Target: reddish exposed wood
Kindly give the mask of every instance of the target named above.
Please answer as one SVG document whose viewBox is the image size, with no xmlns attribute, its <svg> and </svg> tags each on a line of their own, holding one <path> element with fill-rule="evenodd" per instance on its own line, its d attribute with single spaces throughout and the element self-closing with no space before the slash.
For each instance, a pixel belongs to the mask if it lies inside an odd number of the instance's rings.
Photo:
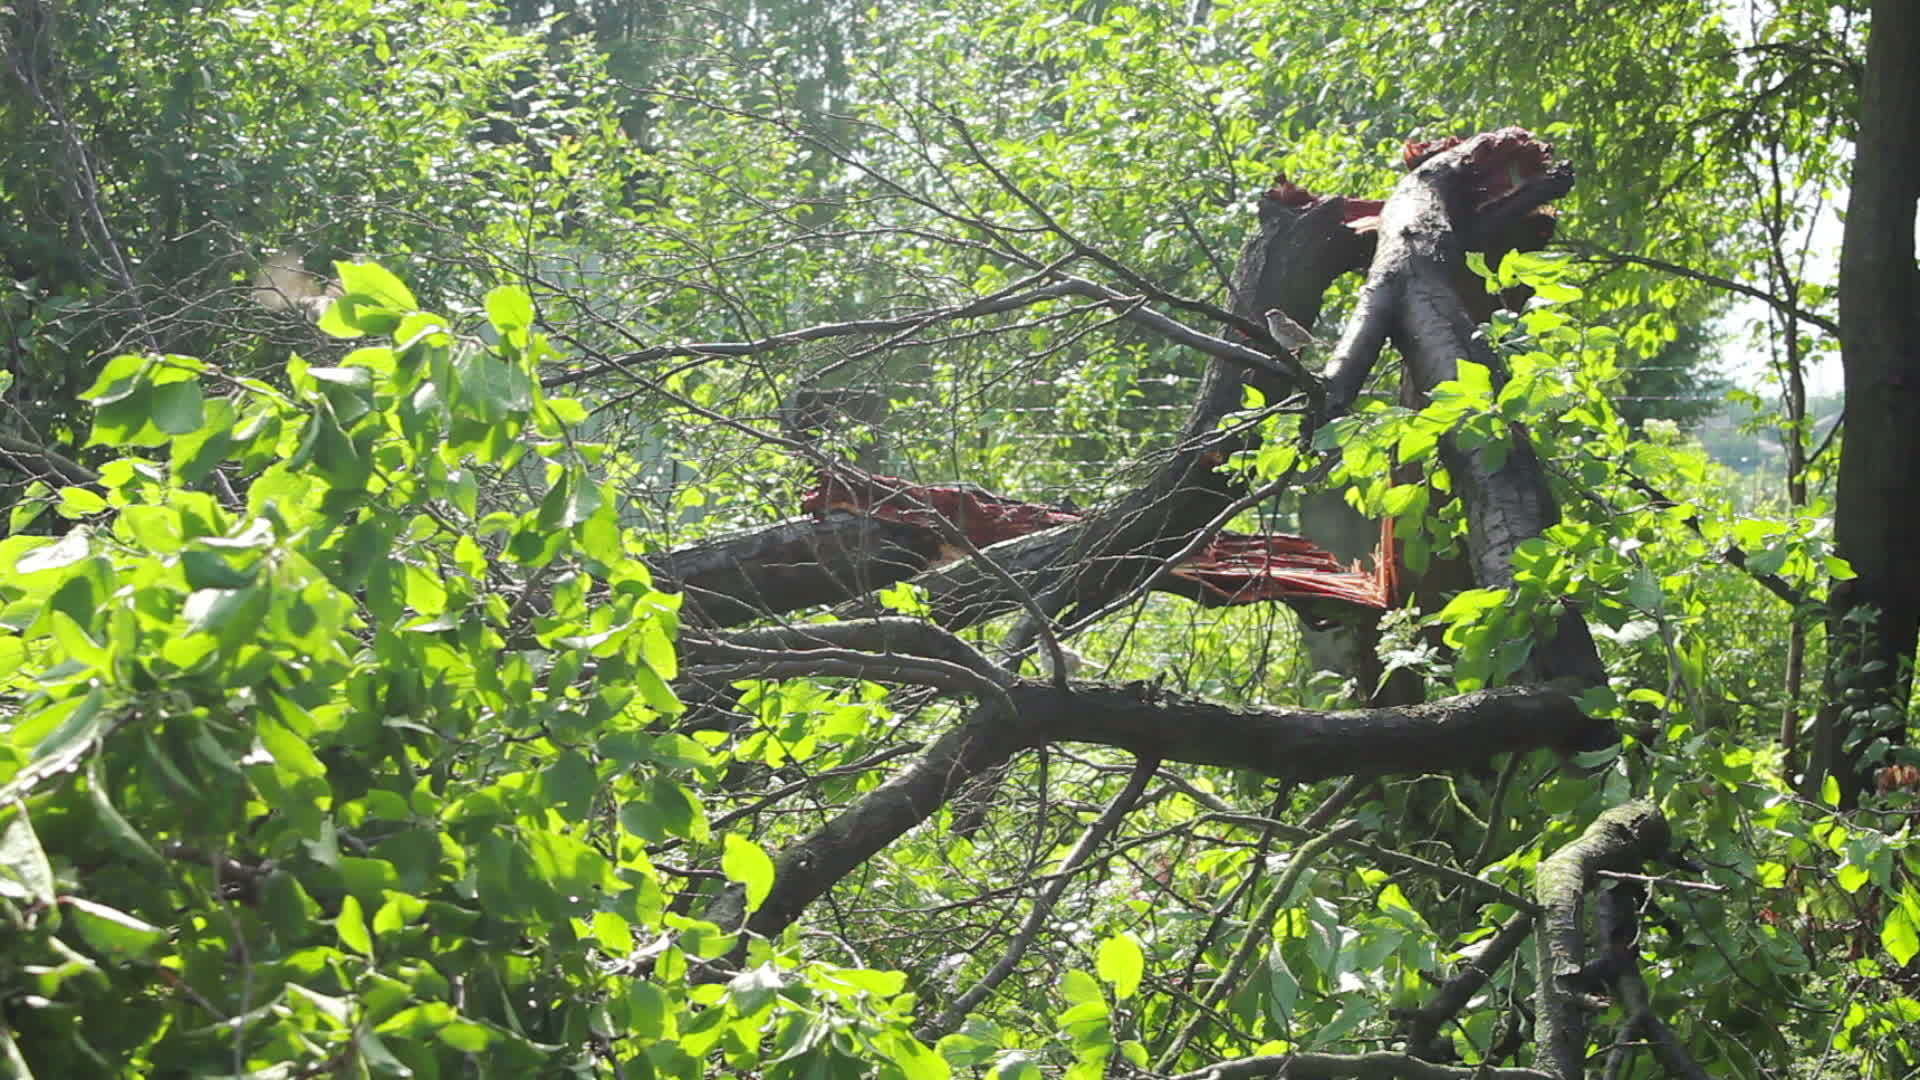
<svg viewBox="0 0 1920 1080">
<path fill-rule="evenodd" d="M 807 493 L 801 509 L 814 515 L 837 509 L 936 530 L 941 517 L 954 524 L 979 548 L 1038 531 L 1085 520 L 1078 512 L 1007 499 L 968 484 L 918 485 L 902 479 L 871 474 L 855 475 L 823 472 L 816 486 Z M 941 562 L 960 557 L 964 551 L 945 550 Z"/>
<path fill-rule="evenodd" d="M 1378 611 L 1394 605 L 1395 577 L 1390 520 L 1383 524 L 1382 544 L 1375 556 L 1375 571 L 1343 562 L 1305 537 L 1282 533 L 1255 535 L 1223 532 L 1196 556 L 1171 569 L 1171 575 L 1198 586 L 1197 600 L 1217 606 L 1306 599 L 1331 599 Z M 825 473 L 801 504 L 808 513 L 821 514 L 837 510 L 926 529 L 937 536 L 939 518 L 945 517 L 978 548 L 1085 519 L 1078 511 L 1008 499 L 968 484 L 922 485 L 894 477 Z M 943 542 L 940 557 L 950 561 L 966 553 Z"/>
<path fill-rule="evenodd" d="M 1369 232 L 1376 226 L 1383 200 L 1354 198 L 1328 195 L 1317 195 L 1305 187 L 1294 182 L 1283 173 L 1277 176 L 1273 185 L 1265 194 L 1265 198 L 1272 200 L 1280 206 L 1303 210 L 1311 208 L 1339 199 L 1341 220 L 1354 232 Z"/>
</svg>

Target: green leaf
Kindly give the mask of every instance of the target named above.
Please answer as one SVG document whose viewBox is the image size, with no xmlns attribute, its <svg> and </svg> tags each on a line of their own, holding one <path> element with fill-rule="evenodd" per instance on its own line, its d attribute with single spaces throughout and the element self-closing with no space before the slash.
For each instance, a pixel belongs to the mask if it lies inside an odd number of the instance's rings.
<svg viewBox="0 0 1920 1080">
<path fill-rule="evenodd" d="M 1137 991 L 1144 972 L 1145 955 L 1139 943 L 1131 934 L 1122 933 L 1109 937 L 1102 942 L 1097 953 L 1096 970 L 1100 977 L 1113 985 L 1116 998 L 1126 1000 Z"/>
<path fill-rule="evenodd" d="M 189 588 L 197 590 L 237 590 L 253 583 L 253 572 L 243 572 L 234 568 L 227 558 L 214 552 L 202 550 L 186 550 L 180 556 L 182 570 Z M 210 605 L 216 602 L 217 597 L 209 595 L 203 603 Z"/>
<path fill-rule="evenodd" d="M 651 803 L 671 833 L 696 842 L 705 842 L 709 835 L 709 827 L 705 811 L 698 799 L 690 790 L 664 777 L 656 777 L 650 787 Z"/>
<path fill-rule="evenodd" d="M 116 532 L 121 527 L 152 554 L 168 555 L 178 551 L 184 542 L 183 520 L 179 512 L 170 507 L 137 505 L 122 510 L 116 523 Z"/>
<path fill-rule="evenodd" d="M 292 777 L 307 778 L 325 778 L 325 768 L 306 741 L 297 735 L 277 719 L 262 715 L 256 725 L 256 731 L 263 749 L 271 755 L 277 768 Z"/>
<path fill-rule="evenodd" d="M 6 827 L 0 831 L 0 896 L 33 904 L 50 905 L 55 902 L 55 879 L 48 859 L 23 807 L 17 804 L 8 812 Z"/>
<path fill-rule="evenodd" d="M 262 895 L 262 910 L 277 935 L 285 942 L 299 941 L 311 934 L 313 922 L 319 917 L 321 910 L 294 875 L 284 870 L 277 869 L 267 876 Z"/>
<path fill-rule="evenodd" d="M 255 601 L 265 599 L 259 590 L 252 587 L 238 588 L 206 588 L 192 592 L 181 612 L 189 621 L 189 629 L 195 633 L 216 633 L 226 627 L 243 625 L 257 608 Z"/>
<path fill-rule="evenodd" d="M 722 867 L 728 878 L 745 885 L 748 911 L 756 910 L 771 891 L 775 876 L 775 865 L 765 851 L 752 841 L 735 833 L 725 833 Z"/>
<path fill-rule="evenodd" d="M 342 945 L 364 956 L 373 956 L 373 945 L 360 902 L 355 896 L 349 894 L 343 898 L 340 913 L 335 922 L 336 931 Z"/>
<path fill-rule="evenodd" d="M 585 756 L 575 750 L 567 750 L 541 773 L 542 800 L 556 809 L 569 821 L 576 822 L 584 820 L 591 811 L 594 797 L 598 789 L 598 780 L 594 769 Z"/>
<path fill-rule="evenodd" d="M 19 574 L 30 574 L 66 567 L 87 557 L 91 550 L 91 530 L 85 526 L 76 526 L 57 542 L 38 548 L 19 558 L 12 569 Z"/>
<path fill-rule="evenodd" d="M 78 487 L 67 487 L 60 490 L 60 501 L 57 507 L 58 513 L 70 519 L 83 517 L 103 511 L 108 505 L 105 499 L 90 489 Z"/>
<path fill-rule="evenodd" d="M 79 395 L 80 399 L 98 407 L 115 403 L 131 395 L 142 382 L 140 377 L 147 367 L 147 358 L 136 354 L 123 354 L 113 358 L 104 366 L 92 385 Z"/>
<path fill-rule="evenodd" d="M 1382 508 L 1386 515 L 1398 518 L 1409 517 L 1424 513 L 1429 499 L 1428 489 L 1424 483 L 1414 483 L 1394 486 L 1388 489 L 1383 497 Z"/>
<path fill-rule="evenodd" d="M 104 730 L 112 714 L 103 707 L 106 696 L 97 682 L 82 699 L 69 703 L 62 703 L 69 711 L 60 725 L 33 747 L 32 757 L 35 762 L 57 762 L 60 769 L 86 752 Z M 55 712 L 58 707 L 47 711 Z"/>
<path fill-rule="evenodd" d="M 1466 255 L 1466 263 L 1469 270 L 1477 277 L 1481 279 L 1487 293 L 1492 294 L 1499 292 L 1498 272 L 1491 268 L 1484 253 L 1470 250 Z"/>
<path fill-rule="evenodd" d="M 153 422 L 155 388 L 143 379 L 124 397 L 96 408 L 87 445 L 134 446 L 162 446 L 170 437 Z"/>
<path fill-rule="evenodd" d="M 372 371 L 365 367 L 341 366 L 337 367 L 309 367 L 306 374 L 320 382 L 358 391 L 366 391 L 372 388 Z M 376 353 L 383 350 L 369 349 L 356 350 L 357 353 Z"/>
<path fill-rule="evenodd" d="M 1095 1003 L 1104 1004 L 1105 999 L 1096 980 L 1085 971 L 1078 969 L 1069 969 L 1060 978 L 1059 983 L 1060 991 L 1067 1001 L 1076 1005 Z"/>
<path fill-rule="evenodd" d="M 116 909 L 81 898 L 69 896 L 61 900 L 73 918 L 83 940 L 97 952 L 122 958 L 142 958 L 162 945 L 168 936 L 166 931 Z"/>
<path fill-rule="evenodd" d="M 1920 951 L 1920 920 L 1915 917 L 1920 905 L 1910 901 L 1913 887 L 1907 886 L 1908 898 L 1904 898 L 1902 903 L 1890 907 L 1883 921 L 1880 936 L 1881 943 L 1898 966 L 1905 967 Z"/>
<path fill-rule="evenodd" d="M 529 294 L 519 286 L 505 285 L 493 289 L 486 294 L 485 305 L 489 320 L 494 327 L 504 335 L 531 327 L 534 316 L 534 309 Z"/>
<path fill-rule="evenodd" d="M 334 262 L 334 266 L 344 291 L 351 295 L 366 297 L 384 307 L 403 312 L 418 310 L 418 302 L 403 282 L 389 271 L 375 263 Z"/>
<path fill-rule="evenodd" d="M 172 435 L 183 435 L 200 430 L 206 420 L 202 393 L 197 380 L 187 379 L 158 386 L 151 393 L 152 422 L 162 431 Z"/>
<path fill-rule="evenodd" d="M 471 1054 L 483 1052 L 493 1042 L 494 1034 L 490 1029 L 479 1024 L 468 1021 L 454 1020 L 435 1032 L 439 1039 L 459 1051 Z"/>
<path fill-rule="evenodd" d="M 1025 1051 L 1010 1051 L 1001 1057 L 995 1067 L 988 1073 L 988 1080 L 1042 1080 L 1044 1075 L 1035 1061 Z"/>
<path fill-rule="evenodd" d="M 947 1061 L 910 1035 L 903 1032 L 888 1032 L 875 1040 L 876 1046 L 907 1080 L 949 1080 L 953 1072 Z"/>
<path fill-rule="evenodd" d="M 330 304 L 325 308 L 317 322 L 317 327 L 322 331 L 332 336 L 344 339 L 358 338 L 366 332 L 358 326 L 356 321 L 352 318 L 355 306 L 344 302 L 344 298 Z"/>
<path fill-rule="evenodd" d="M 637 629 L 642 659 L 649 669 L 663 680 L 671 681 L 677 677 L 677 659 L 672 642 L 659 618 L 652 618 L 641 624 Z"/>
<path fill-rule="evenodd" d="M 96 642 L 88 631 L 63 610 L 49 611 L 49 621 L 55 638 L 67 658 L 97 669 L 104 669 L 110 664 L 111 658 L 109 651 Z"/>
<path fill-rule="evenodd" d="M 109 842 L 123 854 L 153 870 L 165 872 L 168 866 L 150 843 L 118 812 L 109 799 L 102 771 L 100 756 L 89 759 L 87 770 L 87 782 L 89 797 L 95 814 Z"/>
<path fill-rule="evenodd" d="M 372 920 L 373 933 L 383 936 L 398 931 L 423 916 L 428 908 L 425 900 L 388 889 L 384 894 L 384 901 Z"/>
</svg>

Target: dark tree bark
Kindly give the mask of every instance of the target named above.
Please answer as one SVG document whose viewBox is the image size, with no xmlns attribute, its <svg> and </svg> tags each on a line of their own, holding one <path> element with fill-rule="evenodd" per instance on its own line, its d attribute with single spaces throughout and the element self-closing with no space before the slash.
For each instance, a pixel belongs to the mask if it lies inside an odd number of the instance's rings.
<svg viewBox="0 0 1920 1080">
<path fill-rule="evenodd" d="M 734 626 L 809 607 L 834 603 L 897 583 L 925 569 L 938 553 L 939 539 L 927 529 L 836 511 L 817 519 L 798 518 L 647 559 L 663 587 L 686 593 L 686 606 L 696 622 L 717 626 Z"/>
<path fill-rule="evenodd" d="M 1834 668 L 1808 786 L 1817 790 L 1825 761 L 1850 805 L 1872 787 L 1871 764 L 1861 760 L 1859 749 L 1876 736 L 1903 743 L 1907 735 L 1912 663 L 1920 624 L 1920 562 L 1909 549 L 1920 539 L 1920 503 L 1911 490 L 1920 460 L 1920 272 L 1915 263 L 1915 212 L 1920 193 L 1920 42 L 1920 7 L 1909 0 L 1880 0 L 1874 4 L 1853 176 L 1841 256 L 1839 313 L 1847 416 L 1838 480 L 1835 520 L 1837 546 L 1858 576 L 1833 588 Z M 1843 749 L 1850 736 L 1857 737 L 1854 751 Z"/>
<path fill-rule="evenodd" d="M 1610 728 L 1585 716 L 1570 696 L 1543 688 L 1497 688 L 1415 707 L 1324 712 L 1290 709 L 1234 709 L 1186 699 L 1156 697 L 1146 685 L 1112 686 L 1077 684 L 1067 690 L 1025 680 L 1006 688 L 1017 713 L 1010 718 L 994 705 L 983 705 L 963 724 L 932 744 L 920 760 L 778 857 L 773 891 L 745 925 L 758 934 L 775 935 L 793 922 L 820 895 L 910 829 L 931 817 L 967 781 L 1025 749 L 1058 741 L 1110 746 L 1163 761 L 1244 768 L 1278 779 L 1305 782 L 1343 776 L 1417 775 L 1483 766 L 1500 753 L 1588 749 L 1613 737 Z M 743 913 L 734 889 L 705 916 L 728 928 L 739 926 Z"/>
</svg>

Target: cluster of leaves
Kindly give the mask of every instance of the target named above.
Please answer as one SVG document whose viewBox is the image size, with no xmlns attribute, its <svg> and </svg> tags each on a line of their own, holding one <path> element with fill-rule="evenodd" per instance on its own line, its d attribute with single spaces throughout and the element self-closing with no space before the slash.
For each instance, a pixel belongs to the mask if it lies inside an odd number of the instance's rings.
<svg viewBox="0 0 1920 1080">
<path fill-rule="evenodd" d="M 336 257 L 370 250 L 391 261 L 430 253 L 409 268 L 425 293 L 462 297 L 476 280 L 493 280 L 510 252 L 527 259 L 551 238 L 614 219 L 645 162 L 620 133 L 602 66 L 592 53 L 549 47 L 542 38 L 502 26 L 498 7 L 484 0 L 419 0 L 107 3 L 27 4 L 0 19 L 0 37 L 17 60 L 0 103 L 0 242 L 13 278 L 0 303 L 9 331 L 0 345 L 19 381 L 9 399 L 23 423 L 44 438 L 84 432 L 86 413 L 76 400 L 102 360 L 128 347 L 221 356 L 234 370 L 273 369 L 284 361 L 286 324 L 259 311 L 243 283 L 276 248 Z"/>
<path fill-rule="evenodd" d="M 330 368 L 291 363 L 284 388 L 179 355 L 120 356 L 90 389 L 96 443 L 129 454 L 104 465 L 97 485 L 62 490 L 53 510 L 75 521 L 62 537 L 16 536 L 0 544 L 0 680 L 8 706 L 0 737 L 0 1008 L 0 1057 L 14 1075 L 459 1075 L 648 1061 L 659 1075 L 703 1076 L 708 1052 L 777 1077 L 852 1058 L 895 1062 L 894 1075 L 945 1075 L 905 1030 L 900 976 L 774 958 L 763 944 L 733 984 L 691 985 L 688 966 L 734 948 L 714 927 L 668 911 L 660 870 L 647 848 L 711 849 L 756 904 L 773 879 L 767 854 L 742 835 L 713 836 L 693 784 L 724 765 L 699 742 L 660 729 L 674 713 L 676 597 L 657 591 L 594 468 L 605 448 L 575 439 L 581 406 L 540 391 L 534 367 L 550 355 L 523 291 L 503 286 L 487 296 L 492 345 L 458 337 L 379 266 L 340 264 L 346 294 L 324 321 L 337 335 L 391 334 Z M 480 513 L 477 478 L 512 470 L 542 489 L 533 506 Z"/>
</svg>

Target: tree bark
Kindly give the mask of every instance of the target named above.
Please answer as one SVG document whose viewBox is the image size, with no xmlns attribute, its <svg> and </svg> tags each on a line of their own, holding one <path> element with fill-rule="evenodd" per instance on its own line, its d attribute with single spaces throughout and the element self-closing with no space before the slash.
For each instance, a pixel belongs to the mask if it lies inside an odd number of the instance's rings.
<svg viewBox="0 0 1920 1080">
<path fill-rule="evenodd" d="M 1399 183 L 1381 211 L 1379 247 L 1328 373 L 1328 412 L 1342 412 L 1358 396 L 1387 340 L 1397 345 L 1413 388 L 1423 395 L 1456 376 L 1461 357 L 1487 366 L 1497 383 L 1504 381 L 1504 367 L 1477 326 L 1461 287 L 1466 251 L 1518 248 L 1540 205 L 1572 189 L 1572 169 L 1549 158 L 1547 146 L 1518 128 L 1478 135 L 1429 157 Z M 1495 589 L 1512 585 L 1514 549 L 1558 521 L 1558 511 L 1527 432 L 1515 425 L 1503 453 L 1488 447 L 1467 448 L 1448 435 L 1442 438 L 1439 452 L 1470 519 L 1468 549 L 1477 584 Z M 1543 680 L 1567 678 L 1588 684 L 1604 683 L 1606 674 L 1583 618 L 1570 607 L 1561 612 L 1553 638 L 1536 646 L 1528 675 Z"/>
<path fill-rule="evenodd" d="M 1835 532 L 1838 550 L 1858 576 L 1834 587 L 1829 700 L 1816 753 L 1825 758 L 1849 806 L 1872 787 L 1871 763 L 1861 759 L 1859 743 L 1877 736 L 1905 742 L 1916 632 L 1920 632 L 1920 563 L 1908 549 L 1920 538 L 1920 503 L 1911 492 L 1920 452 L 1920 273 L 1915 264 L 1915 211 L 1920 189 L 1920 64 L 1920 7 L 1907 0 L 1877 0 L 1873 9 L 1855 161 L 1841 256 L 1839 308 L 1847 424 L 1838 476 Z M 1816 791 L 1823 777 L 1809 767 L 1808 786 Z M 1858 740 L 1851 751 L 1843 746 L 1851 734 Z"/>
<path fill-rule="evenodd" d="M 1667 854 L 1671 846 L 1671 827 L 1656 805 L 1635 801 L 1602 813 L 1582 836 L 1542 862 L 1537 872 L 1535 895 L 1543 910 L 1536 927 L 1536 1064 L 1561 1080 L 1581 1080 L 1586 1074 L 1587 1016 L 1577 983 L 1585 970 L 1587 949 L 1585 895 L 1600 870 L 1637 872 L 1645 862 Z"/>
<path fill-rule="evenodd" d="M 918 761 L 777 857 L 774 889 L 745 925 L 757 934 L 776 935 L 838 881 L 913 827 L 926 820 L 970 779 L 1003 763 L 1020 750 L 1060 741 L 1097 744 L 1164 761 L 1245 768 L 1276 779 L 1306 782 L 1342 776 L 1416 775 L 1482 766 L 1498 754 L 1546 749 L 1572 752 L 1610 743 L 1615 736 L 1610 725 L 1587 717 L 1567 694 L 1544 688 L 1501 688 L 1403 709 L 1367 709 L 1331 712 L 1296 709 L 1237 709 L 1157 694 L 1147 685 L 1076 684 L 1065 691 L 1045 682 L 1021 681 L 1006 688 L 1016 714 L 987 703 L 931 746 Z M 738 889 L 724 894 L 705 916 L 727 929 L 739 926 L 745 915 Z"/>
</svg>

